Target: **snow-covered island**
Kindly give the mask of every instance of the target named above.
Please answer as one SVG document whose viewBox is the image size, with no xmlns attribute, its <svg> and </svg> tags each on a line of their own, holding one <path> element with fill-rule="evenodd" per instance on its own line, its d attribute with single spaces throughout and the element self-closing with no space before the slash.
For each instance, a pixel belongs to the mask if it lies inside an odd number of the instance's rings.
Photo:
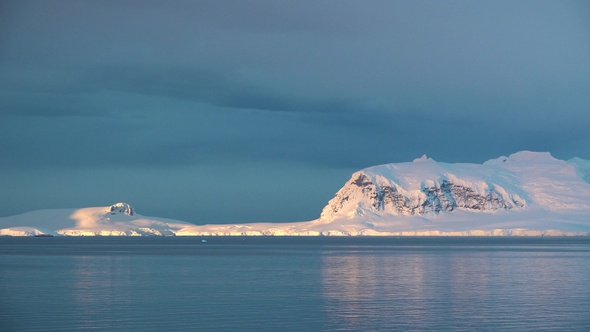
<svg viewBox="0 0 590 332">
<path fill-rule="evenodd" d="M 0 235 L 19 236 L 56 236 L 60 235 L 75 236 L 144 236 L 148 235 L 169 236 L 175 236 L 175 231 L 195 225 L 190 223 L 169 219 L 143 216 L 137 213 L 133 207 L 126 203 L 117 203 L 111 206 L 82 208 L 78 209 L 62 209 L 40 210 L 9 217 L 0 218 Z"/>
<path fill-rule="evenodd" d="M 160 235 L 166 236 L 225 235 L 339 236 L 348 235 L 375 236 L 536 236 L 590 235 L 590 161 L 576 158 L 565 161 L 556 159 L 549 153 L 522 151 L 509 156 L 490 160 L 482 164 L 450 163 L 437 162 L 424 156 L 411 162 L 386 164 L 367 168 L 354 173 L 350 179 L 325 206 L 317 220 L 289 223 L 265 223 L 196 225 L 176 220 L 141 216 L 129 204 L 119 203 L 105 207 L 35 211 L 19 215 L 0 218 L 0 235 L 23 236 L 41 236 L 60 235 L 79 236 L 106 235 L 127 236 Z"/>
</svg>

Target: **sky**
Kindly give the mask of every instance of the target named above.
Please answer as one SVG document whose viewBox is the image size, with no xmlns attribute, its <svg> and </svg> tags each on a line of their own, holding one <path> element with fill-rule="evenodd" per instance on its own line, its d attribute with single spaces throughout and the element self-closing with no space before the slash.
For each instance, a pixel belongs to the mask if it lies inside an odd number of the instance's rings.
<svg viewBox="0 0 590 332">
<path fill-rule="evenodd" d="M 590 3 L 586 1 L 335 1 L 248 1 L 56 0 L 52 1 L 0 0 L 0 217 L 41 209 L 101 206 L 123 201 L 132 204 L 142 215 L 178 219 L 194 223 L 279 222 L 312 220 L 356 170 L 379 164 L 410 161 L 425 154 L 438 161 L 478 163 L 522 150 L 549 151 L 558 159 L 590 158 Z"/>
</svg>

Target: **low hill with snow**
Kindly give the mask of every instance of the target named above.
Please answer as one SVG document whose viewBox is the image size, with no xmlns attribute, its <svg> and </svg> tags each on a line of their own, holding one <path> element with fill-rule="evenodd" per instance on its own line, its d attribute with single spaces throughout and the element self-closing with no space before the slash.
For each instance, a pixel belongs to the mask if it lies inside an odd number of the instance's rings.
<svg viewBox="0 0 590 332">
<path fill-rule="evenodd" d="M 524 151 L 488 161 L 483 164 L 454 164 L 438 162 L 424 156 L 411 162 L 386 164 L 367 168 L 356 172 L 328 203 L 317 220 L 292 223 L 258 223 L 225 225 L 196 225 L 174 220 L 140 216 L 129 204 L 119 203 L 109 207 L 37 211 L 0 219 L 0 235 L 28 236 L 57 235 L 374 235 L 389 236 L 412 235 L 535 235 L 590 235 L 590 161 L 577 158 L 566 161 L 555 159 L 551 154 Z"/>
<path fill-rule="evenodd" d="M 169 219 L 140 216 L 128 203 L 117 203 L 111 206 L 83 208 L 79 209 L 58 209 L 34 211 L 10 217 L 0 218 L 0 235 L 17 236 L 54 236 L 59 235 L 82 236 L 134 236 L 157 235 L 172 236 L 177 231 L 191 225 L 185 222 Z"/>
</svg>

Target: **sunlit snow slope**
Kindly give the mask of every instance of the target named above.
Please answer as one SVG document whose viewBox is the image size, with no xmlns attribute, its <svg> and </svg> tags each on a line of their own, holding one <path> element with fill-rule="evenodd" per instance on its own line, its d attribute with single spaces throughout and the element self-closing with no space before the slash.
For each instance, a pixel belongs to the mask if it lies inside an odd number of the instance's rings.
<svg viewBox="0 0 590 332">
<path fill-rule="evenodd" d="M 303 223 L 279 224 L 210 225 L 187 228 L 182 232 L 193 234 L 237 235 L 241 234 L 260 235 L 458 235 L 590 235 L 590 162 L 577 158 L 567 161 L 555 159 L 551 154 L 524 151 L 488 161 L 483 164 L 453 164 L 438 162 L 424 156 L 411 162 L 386 164 L 364 169 L 353 174 L 351 178 L 328 203 L 317 220 Z"/>
<path fill-rule="evenodd" d="M 438 162 L 424 156 L 411 162 L 386 164 L 367 168 L 353 174 L 351 178 L 328 203 L 317 220 L 292 223 L 258 223 L 227 225 L 195 225 L 174 220 L 140 216 L 126 203 L 119 203 L 109 207 L 86 208 L 75 210 L 51 210 L 37 211 L 0 219 L 0 235 L 29 236 L 47 234 L 58 235 L 339 235 L 380 235 L 385 236 L 420 235 L 590 235 L 590 162 L 579 158 L 564 161 L 553 158 L 549 153 L 523 151 L 488 161 L 483 164 L 453 164 Z"/>
<path fill-rule="evenodd" d="M 0 235 L 25 236 L 60 235 L 83 236 L 131 236 L 154 235 L 174 235 L 176 231 L 192 224 L 169 219 L 140 216 L 128 203 L 118 203 L 111 206 L 74 209 L 41 210 L 10 217 L 0 218 Z"/>
</svg>

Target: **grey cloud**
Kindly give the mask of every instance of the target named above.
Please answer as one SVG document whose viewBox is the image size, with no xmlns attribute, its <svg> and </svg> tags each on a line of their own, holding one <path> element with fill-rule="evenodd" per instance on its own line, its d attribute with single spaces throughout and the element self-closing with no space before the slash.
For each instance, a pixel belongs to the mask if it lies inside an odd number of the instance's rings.
<svg viewBox="0 0 590 332">
<path fill-rule="evenodd" d="M 27 117 L 31 116 L 36 117 L 109 117 L 109 111 L 97 105 L 93 100 L 86 98 L 73 95 L 69 93 L 48 93 L 14 92 L 7 93 L 0 93 L 1 102 L 0 103 L 0 116 L 23 117 Z"/>
<path fill-rule="evenodd" d="M 54 93 L 67 95 L 77 93 L 93 94 L 108 91 L 115 91 L 203 102 L 218 106 L 239 109 L 255 109 L 271 111 L 276 111 L 334 113 L 343 113 L 359 111 L 372 111 L 379 107 L 370 102 L 353 98 L 341 97 L 336 99 L 329 96 L 322 98 L 307 98 L 275 91 L 265 81 L 248 83 L 242 82 L 231 73 L 227 73 L 189 67 L 111 65 L 107 66 L 94 67 L 86 72 L 77 74 L 74 79 L 65 79 L 60 81 L 56 78 L 55 83 L 48 87 L 45 83 L 32 80 L 23 80 L 17 81 L 17 90 L 35 93 Z"/>
<path fill-rule="evenodd" d="M 75 194 L 61 193 L 74 201 L 85 193 L 76 185 L 100 186 L 101 195 L 87 195 L 102 201 L 114 192 L 139 197 L 139 206 L 165 199 L 150 191 L 150 181 L 171 193 L 165 202 L 184 201 L 183 216 L 189 215 L 194 201 L 185 197 L 213 195 L 221 201 L 227 193 L 213 193 L 200 188 L 201 183 L 241 194 L 232 181 L 247 189 L 260 186 L 259 197 L 272 194 L 278 206 L 296 204 L 295 193 L 307 190 L 294 177 L 303 175 L 332 188 L 317 195 L 329 197 L 351 171 L 378 163 L 409 161 L 425 153 L 442 162 L 479 162 L 522 149 L 551 151 L 555 156 L 566 159 L 576 155 L 588 159 L 590 108 L 590 37 L 585 1 L 518 1 L 444 1 L 297 1 L 28 1 L 0 2 L 0 175 L 10 180 L 12 192 L 22 186 L 21 199 L 41 202 L 49 187 L 59 190 L 59 181 L 43 180 L 45 175 L 67 179 L 67 173 L 77 173 L 69 187 Z M 238 215 L 222 208 L 209 212 L 200 207 L 194 210 L 220 220 L 240 221 Z M 294 190 L 282 200 L 271 193 L 282 190 L 275 182 L 288 177 Z M 253 200 L 244 199 L 242 209 L 253 219 L 263 216 Z M 125 173 L 125 185 L 104 186 L 105 179 Z M 25 210 L 29 203 L 17 203 L 6 188 L 0 195 Z M 34 182 L 24 180 L 34 172 Z M 282 174 L 282 166 L 294 174 Z M 288 211 L 294 217 L 297 204 Z"/>
</svg>

